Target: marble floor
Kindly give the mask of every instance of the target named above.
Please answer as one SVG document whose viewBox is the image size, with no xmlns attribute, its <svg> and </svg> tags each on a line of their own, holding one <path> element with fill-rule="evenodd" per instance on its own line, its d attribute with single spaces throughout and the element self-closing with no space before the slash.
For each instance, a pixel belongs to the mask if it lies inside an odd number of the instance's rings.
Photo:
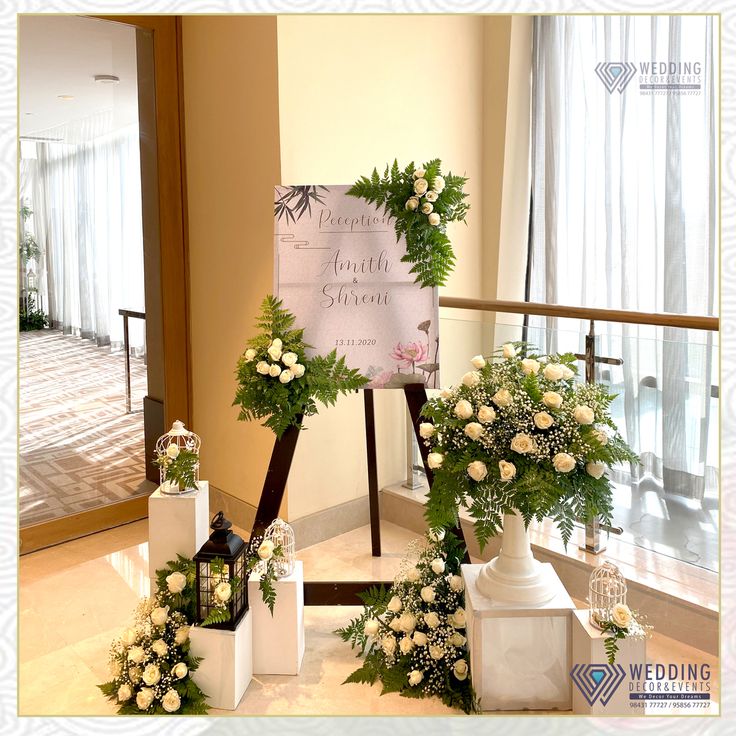
<svg viewBox="0 0 736 736">
<path fill-rule="evenodd" d="M 20 559 L 19 614 L 19 715 L 109 715 L 116 711 L 94 686 L 108 679 L 107 652 L 111 641 L 128 621 L 139 596 L 148 594 L 147 521 L 141 521 L 24 556 Z M 214 715 L 456 715 L 438 701 L 406 699 L 394 694 L 379 697 L 379 686 L 340 685 L 357 664 L 353 651 L 332 633 L 360 610 L 356 607 L 306 607 L 305 618 L 307 648 L 300 676 L 255 676 L 236 712 L 210 711 Z M 400 526 L 382 522 L 383 557 L 371 557 L 369 527 L 363 527 L 300 551 L 297 556 L 303 561 L 308 580 L 390 579 L 396 572 L 407 544 L 416 535 Z M 650 662 L 707 662 L 717 677 L 718 659 L 656 633 L 647 645 Z M 717 681 L 714 686 L 712 714 L 717 710 L 718 692 Z M 48 624 L 53 611 L 53 625 Z"/>
</svg>

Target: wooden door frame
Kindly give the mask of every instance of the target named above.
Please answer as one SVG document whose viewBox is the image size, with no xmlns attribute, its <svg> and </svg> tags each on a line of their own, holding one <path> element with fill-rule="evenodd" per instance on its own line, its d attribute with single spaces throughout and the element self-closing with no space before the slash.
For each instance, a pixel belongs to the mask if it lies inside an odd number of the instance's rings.
<svg viewBox="0 0 736 736">
<path fill-rule="evenodd" d="M 152 32 L 155 102 L 155 136 L 156 154 L 146 176 L 142 159 L 142 181 L 156 181 L 158 189 L 158 259 L 160 275 L 160 292 L 157 299 L 160 319 L 151 320 L 163 344 L 161 388 L 144 398 L 147 409 L 146 426 L 147 466 L 151 455 L 151 441 L 177 418 L 191 426 L 192 395 L 189 310 L 190 298 L 184 143 L 184 117 L 181 37 L 182 29 L 180 16 L 130 15 L 94 15 L 89 17 L 131 25 Z M 35 525 L 19 528 L 20 554 L 27 553 L 147 517 L 147 495 L 139 495 L 131 499 Z M 147 295 L 147 312 L 152 303 Z"/>
</svg>

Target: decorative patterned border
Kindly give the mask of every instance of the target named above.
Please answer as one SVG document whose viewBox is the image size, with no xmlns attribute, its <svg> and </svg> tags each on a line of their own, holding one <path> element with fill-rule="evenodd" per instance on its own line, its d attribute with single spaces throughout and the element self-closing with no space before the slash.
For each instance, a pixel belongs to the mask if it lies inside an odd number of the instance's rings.
<svg viewBox="0 0 736 736">
<path fill-rule="evenodd" d="M 37 736 L 67 734 L 130 733 L 131 721 L 121 718 L 18 719 L 16 670 L 17 540 L 16 488 L 17 480 L 17 363 L 15 262 L 17 149 L 16 12 L 75 13 L 285 13 L 326 12 L 413 13 L 474 13 L 549 12 L 550 4 L 520 0 L 485 2 L 481 0 L 371 0 L 255 0 L 248 2 L 229 0 L 120 0 L 103 5 L 77 0 L 21 1 L 15 4 L 2 1 L 0 35 L 0 234 L 0 431 L 0 582 L 4 604 L 0 610 L 0 731 Z M 736 274 L 736 205 L 736 10 L 724 0 L 702 0 L 678 4 L 656 0 L 648 3 L 617 0 L 578 2 L 563 0 L 554 7 L 555 12 L 643 13 L 702 12 L 722 13 L 722 299 L 721 304 L 722 364 L 721 399 L 723 446 L 727 449 L 736 438 L 736 372 L 727 368 L 736 362 L 736 293 L 732 282 Z M 143 718 L 135 721 L 136 733 L 187 736 L 204 733 L 214 736 L 229 734 L 259 734 L 264 728 L 280 734 L 321 734 L 348 730 L 357 735 L 391 731 L 396 736 L 414 736 L 418 728 L 429 735 L 474 734 L 481 725 L 476 719 L 351 718 L 155 719 Z M 722 546 L 723 569 L 722 606 L 723 617 L 722 636 L 721 711 L 728 714 L 719 719 L 687 719 L 691 734 L 724 733 L 736 709 L 736 690 L 732 686 L 736 674 L 735 579 L 730 562 L 736 551 L 736 454 L 731 451 L 722 456 Z M 623 730 L 654 731 L 663 736 L 681 734 L 683 725 L 679 718 L 596 719 L 594 727 L 587 718 L 545 718 L 544 727 L 550 735 L 559 734 L 618 733 Z M 486 728 L 511 735 L 539 732 L 539 717 L 496 717 Z"/>
</svg>

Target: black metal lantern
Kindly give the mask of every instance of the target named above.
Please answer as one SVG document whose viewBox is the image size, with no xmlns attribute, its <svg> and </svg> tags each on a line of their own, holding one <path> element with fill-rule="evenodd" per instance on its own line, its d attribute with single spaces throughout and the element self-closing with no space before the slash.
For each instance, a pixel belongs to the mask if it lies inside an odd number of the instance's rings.
<svg viewBox="0 0 736 736">
<path fill-rule="evenodd" d="M 197 619 L 200 624 L 213 615 L 225 610 L 229 611 L 229 619 L 223 622 L 209 624 L 209 628 L 234 630 L 248 609 L 247 547 L 243 539 L 231 531 L 232 524 L 220 510 L 213 518 L 210 525 L 213 531 L 208 540 L 195 555 L 193 559 L 196 569 Z"/>
</svg>

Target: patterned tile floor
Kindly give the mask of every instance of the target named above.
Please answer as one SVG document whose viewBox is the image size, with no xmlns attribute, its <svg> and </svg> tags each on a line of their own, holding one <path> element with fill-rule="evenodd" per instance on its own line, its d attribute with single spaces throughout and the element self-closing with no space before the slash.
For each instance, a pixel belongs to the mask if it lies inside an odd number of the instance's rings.
<svg viewBox="0 0 736 736">
<path fill-rule="evenodd" d="M 146 490 L 142 483 L 144 476 L 143 412 L 125 414 L 125 375 L 123 352 L 111 353 L 109 347 L 97 347 L 92 341 L 64 335 L 55 329 L 20 334 L 19 490 L 21 526 L 43 522 L 129 498 Z M 131 359 L 131 376 L 133 409 L 140 408 L 146 391 L 146 367 L 141 359 Z"/>
</svg>

